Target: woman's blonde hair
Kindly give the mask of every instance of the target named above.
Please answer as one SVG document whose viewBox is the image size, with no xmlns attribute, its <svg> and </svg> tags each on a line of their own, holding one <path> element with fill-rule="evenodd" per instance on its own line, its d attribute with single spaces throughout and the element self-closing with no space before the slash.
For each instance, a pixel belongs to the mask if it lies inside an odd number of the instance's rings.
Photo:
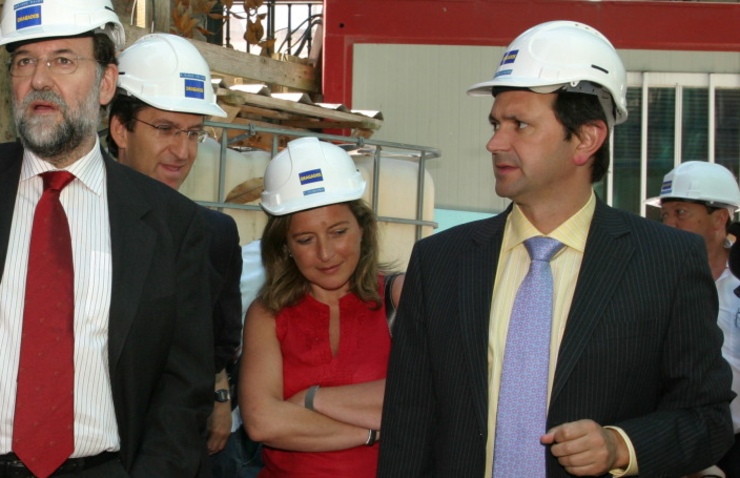
<svg viewBox="0 0 740 478">
<path fill-rule="evenodd" d="M 285 307 L 297 304 L 309 291 L 309 283 L 302 274 L 289 254 L 287 246 L 287 236 L 292 214 L 281 216 L 269 216 L 262 236 L 261 255 L 266 274 L 266 281 L 259 293 L 258 297 L 266 308 L 276 314 Z M 371 308 L 377 309 L 381 304 L 377 277 L 383 267 L 379 263 L 379 245 L 377 220 L 373 211 L 362 199 L 344 203 L 351 211 L 363 231 L 359 261 L 350 279 L 350 290 L 363 301 L 372 303 Z"/>
</svg>

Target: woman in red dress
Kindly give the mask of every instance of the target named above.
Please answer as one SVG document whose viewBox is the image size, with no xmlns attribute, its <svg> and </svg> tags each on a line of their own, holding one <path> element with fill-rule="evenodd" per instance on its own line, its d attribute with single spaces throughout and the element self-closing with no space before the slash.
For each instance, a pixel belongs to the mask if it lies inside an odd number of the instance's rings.
<svg viewBox="0 0 740 478">
<path fill-rule="evenodd" d="M 258 477 L 369 478 L 376 476 L 381 414 L 390 341 L 385 295 L 386 276 L 380 271 L 376 216 L 361 198 L 366 185 L 350 156 L 339 147 L 310 138 L 294 140 L 270 162 L 265 175 L 265 186 L 261 206 L 270 215 L 262 237 L 262 258 L 266 273 L 266 283 L 249 309 L 245 323 L 239 401 L 246 430 L 252 439 L 262 442 L 265 467 Z M 392 305 L 398 302 L 403 279 L 401 275 L 391 286 Z"/>
</svg>

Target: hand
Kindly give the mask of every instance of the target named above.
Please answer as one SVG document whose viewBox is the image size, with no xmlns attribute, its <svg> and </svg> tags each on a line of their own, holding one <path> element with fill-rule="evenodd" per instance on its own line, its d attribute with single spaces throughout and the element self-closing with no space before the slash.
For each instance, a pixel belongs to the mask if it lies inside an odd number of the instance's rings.
<svg viewBox="0 0 740 478">
<path fill-rule="evenodd" d="M 213 411 L 208 419 L 208 432 L 207 447 L 210 456 L 221 451 L 225 448 L 226 444 L 231 432 L 232 421 L 230 400 L 226 402 L 215 402 Z"/>
<path fill-rule="evenodd" d="M 541 437 L 541 444 L 552 445 L 550 450 L 569 474 L 580 476 L 596 476 L 604 474 L 615 468 L 626 468 L 629 463 L 629 451 L 621 436 L 616 431 L 604 428 L 592 420 L 581 420 L 556 426 Z"/>
</svg>

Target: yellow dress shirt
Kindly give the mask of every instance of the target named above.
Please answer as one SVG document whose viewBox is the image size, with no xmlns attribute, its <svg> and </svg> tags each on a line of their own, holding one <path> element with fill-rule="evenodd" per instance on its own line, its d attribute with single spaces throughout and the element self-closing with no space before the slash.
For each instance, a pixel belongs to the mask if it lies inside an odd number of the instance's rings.
<svg viewBox="0 0 740 478">
<path fill-rule="evenodd" d="M 496 418 L 501 374 L 510 315 L 519 286 L 528 272 L 531 260 L 523 242 L 529 238 L 543 235 L 525 216 L 515 203 L 505 226 L 502 246 L 493 290 L 489 333 L 488 364 L 489 401 L 486 478 L 491 478 L 492 472 L 494 440 L 496 428 Z M 563 336 L 579 273 L 588 234 L 596 204 L 595 195 L 592 191 L 590 199 L 580 210 L 547 236 L 559 241 L 565 245 L 550 261 L 553 278 L 553 292 L 554 296 L 548 389 L 548 401 L 551 392 L 559 348 Z M 627 442 L 630 452 L 630 466 L 625 470 L 611 470 L 616 477 L 637 473 L 636 461 L 631 443 L 623 430 L 614 427 Z"/>
</svg>

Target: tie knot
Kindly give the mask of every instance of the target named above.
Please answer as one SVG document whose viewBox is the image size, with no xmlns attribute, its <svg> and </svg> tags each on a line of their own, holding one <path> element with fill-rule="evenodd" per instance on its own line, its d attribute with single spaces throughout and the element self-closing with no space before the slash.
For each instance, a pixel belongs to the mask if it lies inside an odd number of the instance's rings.
<svg viewBox="0 0 740 478">
<path fill-rule="evenodd" d="M 525 246 L 528 251 L 532 261 L 540 261 L 549 262 L 554 255 L 563 247 L 562 243 L 554 239 L 541 236 L 537 236 L 524 241 Z"/>
<path fill-rule="evenodd" d="M 67 171 L 49 171 L 41 174 L 44 186 L 44 191 L 49 190 L 55 190 L 60 191 L 70 183 L 75 177 L 73 174 Z"/>
</svg>

